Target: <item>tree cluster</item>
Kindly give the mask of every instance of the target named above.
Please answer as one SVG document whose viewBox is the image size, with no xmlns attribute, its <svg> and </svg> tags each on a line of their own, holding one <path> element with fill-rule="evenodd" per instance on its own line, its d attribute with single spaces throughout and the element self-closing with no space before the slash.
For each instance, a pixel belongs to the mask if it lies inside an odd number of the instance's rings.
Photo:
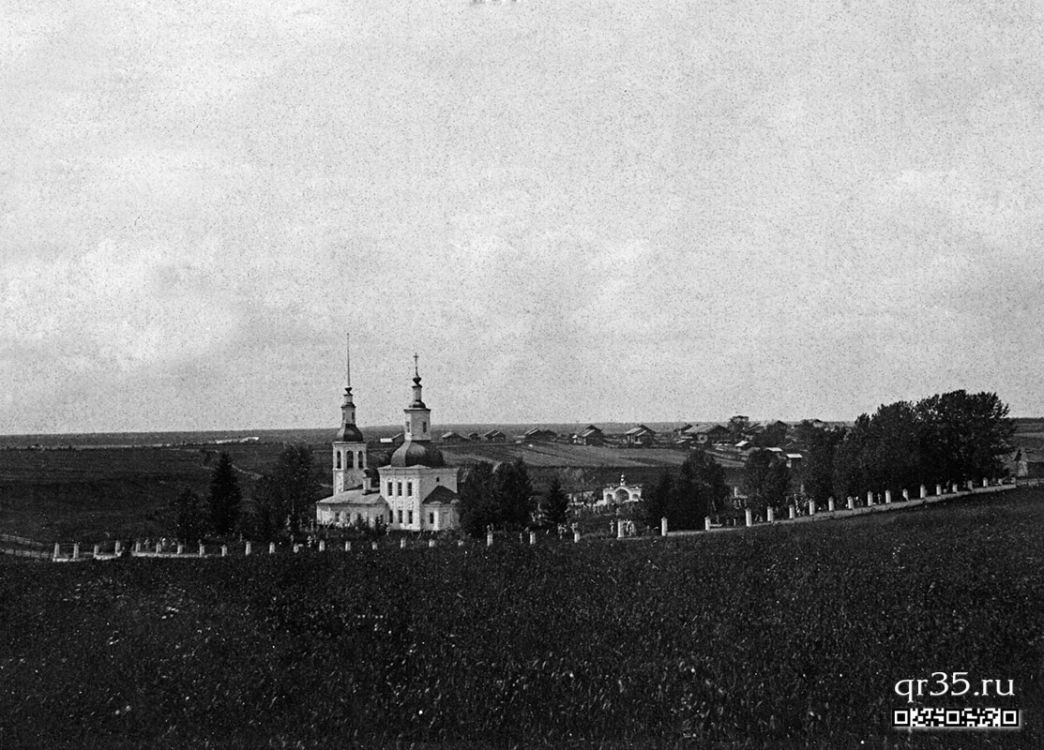
<svg viewBox="0 0 1044 750">
<path fill-rule="evenodd" d="M 902 401 L 880 406 L 873 415 L 860 415 L 852 428 L 842 433 L 824 431 L 814 436 L 807 451 L 804 471 L 806 492 L 818 500 L 830 494 L 843 497 L 888 489 L 893 491 L 938 483 L 962 482 L 968 479 L 995 478 L 1005 475 L 1003 457 L 1012 451 L 1010 440 L 1014 431 L 1013 422 L 1008 418 L 1009 408 L 992 392 L 970 393 L 959 390 L 933 396 L 914 403 Z"/>
<path fill-rule="evenodd" d="M 691 454 L 676 472 L 665 469 L 655 487 L 644 495 L 641 513 L 643 522 L 651 528 L 659 528 L 661 517 L 666 517 L 670 529 L 693 529 L 702 527 L 704 517 L 714 515 L 723 507 L 728 492 L 723 468 L 701 450 Z"/>
<path fill-rule="evenodd" d="M 791 476 L 790 470 L 784 460 L 771 451 L 758 449 L 751 452 L 745 463 L 744 472 L 744 493 L 747 498 L 747 507 L 753 510 L 762 511 L 769 507 L 777 507 L 783 504 L 790 488 Z"/>
<path fill-rule="evenodd" d="M 252 505 L 246 508 L 231 457 L 225 452 L 221 452 L 212 471 L 208 493 L 204 502 L 192 489 L 184 489 L 172 503 L 173 528 L 175 537 L 191 545 L 210 534 L 224 538 L 238 531 L 258 541 L 270 541 L 286 530 L 295 535 L 313 514 L 313 505 L 320 495 L 320 486 L 315 474 L 311 450 L 306 446 L 289 445 L 282 451 L 273 470 L 260 478 L 255 488 Z"/>
<path fill-rule="evenodd" d="M 481 536 L 490 527 L 507 530 L 519 530 L 530 524 L 533 507 L 532 497 L 533 491 L 527 464 L 520 458 L 513 462 L 504 462 L 494 466 L 487 462 L 479 462 L 469 468 L 460 485 L 460 522 L 464 531 L 471 536 Z"/>
</svg>

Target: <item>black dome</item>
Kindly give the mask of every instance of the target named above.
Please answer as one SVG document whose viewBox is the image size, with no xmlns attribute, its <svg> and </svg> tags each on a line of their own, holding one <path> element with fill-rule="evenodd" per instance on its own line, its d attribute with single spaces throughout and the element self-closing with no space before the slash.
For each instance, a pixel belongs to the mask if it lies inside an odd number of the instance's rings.
<svg viewBox="0 0 1044 750">
<path fill-rule="evenodd" d="M 416 441 L 408 440 L 398 447 L 393 453 L 390 460 L 390 465 L 394 467 L 420 466 L 433 467 L 441 467 L 445 465 L 441 452 L 427 441 Z"/>
<path fill-rule="evenodd" d="M 364 442 L 363 435 L 356 425 L 352 424 L 347 424 L 342 426 L 336 435 L 336 439 L 341 442 Z"/>
</svg>

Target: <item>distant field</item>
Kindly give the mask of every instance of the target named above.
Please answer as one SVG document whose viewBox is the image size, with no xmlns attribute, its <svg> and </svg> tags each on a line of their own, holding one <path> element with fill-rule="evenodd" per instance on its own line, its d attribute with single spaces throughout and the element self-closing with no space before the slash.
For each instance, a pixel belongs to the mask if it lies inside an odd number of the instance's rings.
<svg viewBox="0 0 1044 750">
<path fill-rule="evenodd" d="M 1044 712 L 1044 491 L 1026 490 L 868 518 L 666 540 L 600 541 L 456 547 L 198 560 L 135 560 L 69 565 L 0 563 L 0 747 L 154 748 L 215 747 L 514 747 L 783 749 L 916 748 L 1034 748 L 1044 746 L 1040 720 Z M 924 698 L 925 705 L 954 708 L 989 705 L 1023 710 L 1024 726 L 1020 731 L 904 734 L 888 728 L 890 712 L 906 703 L 893 692 L 897 681 L 939 672 L 968 672 L 968 678 L 1014 680 L 1012 698 Z"/>
</svg>

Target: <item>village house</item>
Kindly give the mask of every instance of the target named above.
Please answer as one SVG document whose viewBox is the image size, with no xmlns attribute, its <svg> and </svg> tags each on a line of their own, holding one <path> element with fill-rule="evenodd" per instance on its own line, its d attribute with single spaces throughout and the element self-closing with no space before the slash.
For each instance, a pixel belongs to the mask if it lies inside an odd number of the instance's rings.
<svg viewBox="0 0 1044 750">
<path fill-rule="evenodd" d="M 532 442 L 551 442 L 557 439 L 557 433 L 551 430 L 535 428 L 531 428 L 524 433 L 522 438 L 523 442 L 531 443 Z"/>
<path fill-rule="evenodd" d="M 605 435 L 601 429 L 593 425 L 589 425 L 584 430 L 574 436 L 572 442 L 579 445 L 598 446 L 603 446 L 605 443 Z"/>
<path fill-rule="evenodd" d="M 656 438 L 656 433 L 650 428 L 644 425 L 639 425 L 626 431 L 623 436 L 623 444 L 628 447 L 646 447 L 652 445 Z"/>
</svg>

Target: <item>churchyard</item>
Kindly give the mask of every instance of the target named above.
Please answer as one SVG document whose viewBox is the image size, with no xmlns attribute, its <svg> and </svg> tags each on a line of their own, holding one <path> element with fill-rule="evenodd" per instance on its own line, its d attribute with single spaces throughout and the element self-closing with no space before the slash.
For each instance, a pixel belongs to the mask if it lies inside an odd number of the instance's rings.
<svg viewBox="0 0 1044 750">
<path fill-rule="evenodd" d="M 620 541 L 499 538 L 492 544 L 330 549 L 287 549 L 194 559 L 133 559 L 71 565 L 35 564 L 6 558 L 0 577 L 0 747 L 45 743 L 54 747 L 282 747 L 286 746 L 459 747 L 698 747 L 727 748 L 1040 747 L 1044 652 L 1044 490 L 1020 487 L 892 513 L 872 512 L 838 522 L 763 525 L 724 533 Z M 1013 697 L 961 698 L 959 706 L 996 705 L 1023 711 L 1023 729 L 1004 732 L 945 734 L 895 732 L 887 725 L 891 711 L 906 705 L 895 684 L 942 670 L 1014 681 Z"/>
</svg>

